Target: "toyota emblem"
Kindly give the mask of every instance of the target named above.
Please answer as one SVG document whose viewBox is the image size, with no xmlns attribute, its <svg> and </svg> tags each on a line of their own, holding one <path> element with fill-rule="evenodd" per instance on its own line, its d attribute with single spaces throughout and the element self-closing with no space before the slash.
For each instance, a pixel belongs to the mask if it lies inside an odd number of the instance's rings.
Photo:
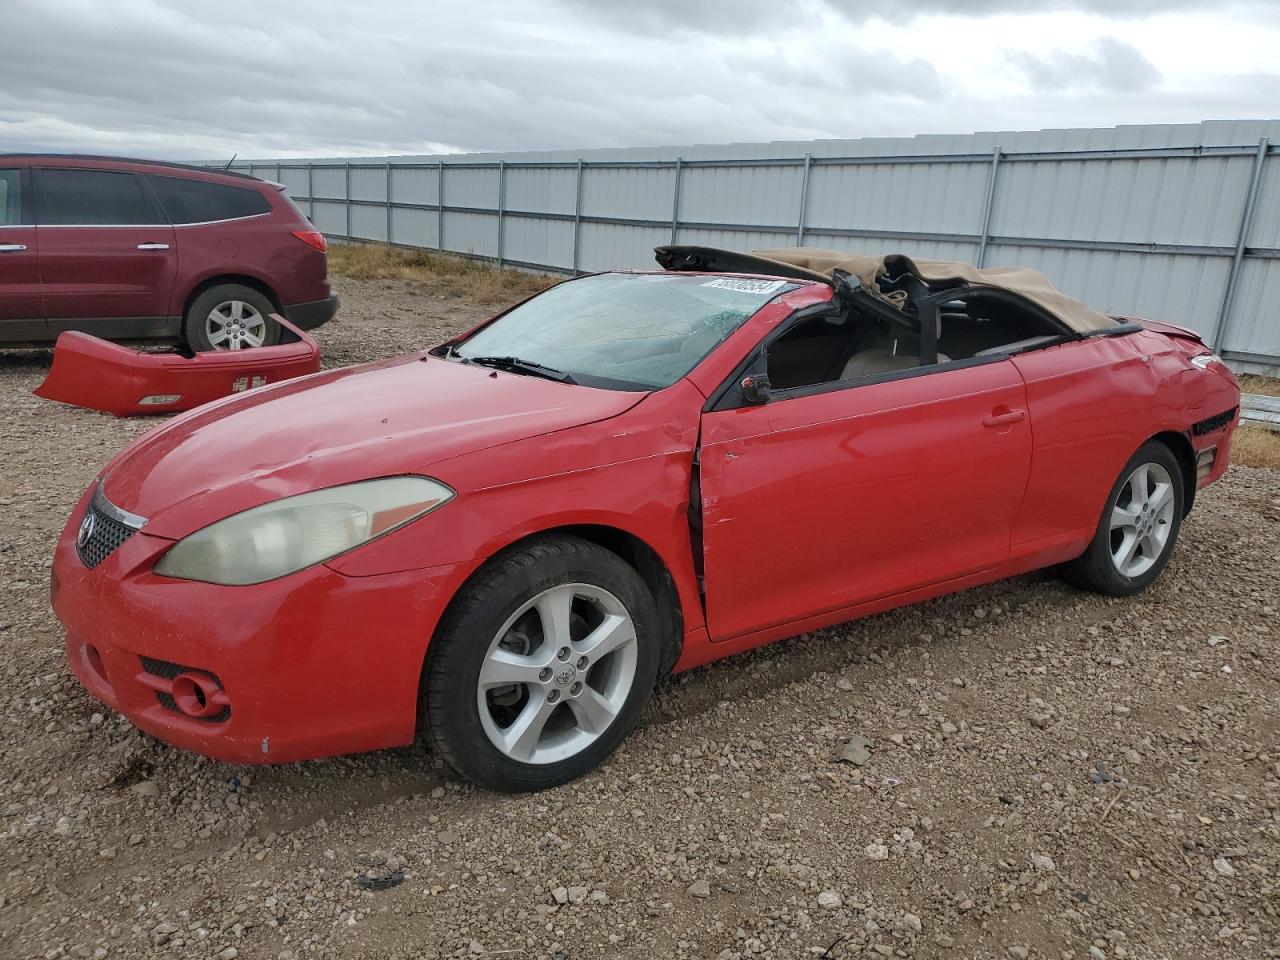
<svg viewBox="0 0 1280 960">
<path fill-rule="evenodd" d="M 92 538 L 96 525 L 96 517 L 92 512 L 86 514 L 81 523 L 78 531 L 76 542 L 78 547 L 84 548 Z"/>
</svg>

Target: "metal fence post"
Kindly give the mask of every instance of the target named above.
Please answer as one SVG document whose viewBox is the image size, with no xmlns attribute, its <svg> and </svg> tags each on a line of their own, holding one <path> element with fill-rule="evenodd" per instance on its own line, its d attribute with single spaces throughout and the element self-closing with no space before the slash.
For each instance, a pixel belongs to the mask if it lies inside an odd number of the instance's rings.
<svg viewBox="0 0 1280 960">
<path fill-rule="evenodd" d="M 812 161 L 812 153 L 805 153 L 799 204 L 799 209 L 797 225 L 797 246 L 803 246 L 805 237 L 807 202 Z"/>
<path fill-rule="evenodd" d="M 500 269 L 504 264 L 505 218 L 506 183 L 506 160 L 499 160 L 497 227 L 497 264 Z"/>
<path fill-rule="evenodd" d="M 583 196 L 583 174 L 584 162 L 580 157 L 577 161 L 576 174 L 572 264 L 573 274 L 576 276 L 580 274 L 580 240 Z"/>
<path fill-rule="evenodd" d="M 1252 223 L 1261 176 L 1269 146 L 1269 139 L 1264 137 L 1259 140 L 1251 177 L 1244 200 L 1232 261 L 1229 269 L 1220 310 L 1209 345 L 1212 350 L 1219 352 L 1228 330 L 1230 314 L 1238 281 L 1240 269 Z"/>
<path fill-rule="evenodd" d="M 437 204 L 437 242 L 436 247 L 438 251 L 443 251 L 444 206 L 445 168 L 444 162 L 440 161 L 438 165 Z"/>
<path fill-rule="evenodd" d="M 389 158 L 386 165 L 385 201 L 386 203 L 386 243 L 391 244 L 392 238 L 392 166 Z"/>
<path fill-rule="evenodd" d="M 345 211 L 345 237 L 351 239 L 351 174 L 350 161 L 345 161 L 344 165 L 345 185 L 344 189 Z"/>
<path fill-rule="evenodd" d="M 682 157 L 677 157 L 675 163 L 672 218 L 670 241 L 674 245 L 677 241 L 678 231 L 683 161 Z"/>
<path fill-rule="evenodd" d="M 975 265 L 980 268 L 984 266 L 987 248 L 990 236 L 990 225 L 992 217 L 997 183 L 997 174 L 1002 152 L 1000 147 L 996 146 L 993 151 L 985 201 L 979 245 Z"/>
<path fill-rule="evenodd" d="M 308 159 L 307 164 L 307 184 L 308 206 L 308 216 L 313 222 L 315 217 L 314 178 L 314 161 Z"/>
</svg>

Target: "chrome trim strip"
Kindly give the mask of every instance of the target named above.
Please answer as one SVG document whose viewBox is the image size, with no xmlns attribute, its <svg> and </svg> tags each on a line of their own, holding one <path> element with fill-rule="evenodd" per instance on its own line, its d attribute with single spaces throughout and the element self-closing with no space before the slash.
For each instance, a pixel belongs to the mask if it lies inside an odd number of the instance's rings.
<svg viewBox="0 0 1280 960">
<path fill-rule="evenodd" d="M 114 520 L 136 531 L 142 529 L 147 522 L 147 518 L 142 517 L 122 509 L 109 501 L 103 492 L 102 483 L 99 482 L 92 499 L 92 503 L 98 510 Z"/>
<path fill-rule="evenodd" d="M 144 224 L 52 224 L 10 225 L 6 226 L 17 226 L 38 227 L 42 229 L 142 229 L 180 229 L 186 227 L 204 226 L 236 222 L 270 216 L 273 211 L 267 211 L 259 214 L 209 221 L 173 224 L 166 223 Z"/>
</svg>

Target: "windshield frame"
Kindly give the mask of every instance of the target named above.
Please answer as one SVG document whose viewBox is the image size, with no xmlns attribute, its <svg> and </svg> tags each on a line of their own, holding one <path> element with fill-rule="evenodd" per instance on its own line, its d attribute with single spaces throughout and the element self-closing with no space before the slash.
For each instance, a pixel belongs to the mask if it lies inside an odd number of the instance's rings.
<svg viewBox="0 0 1280 960">
<path fill-rule="evenodd" d="M 518 308 L 568 283 L 603 276 L 648 276 L 699 277 L 733 279 L 777 281 L 783 284 L 771 296 L 761 301 L 754 311 L 746 316 L 720 340 L 710 345 L 684 373 L 668 384 L 660 385 L 575 370 L 562 372 L 571 374 L 573 381 L 564 386 L 580 386 L 634 393 L 653 393 L 668 389 L 689 376 L 766 307 L 799 288 L 810 285 L 806 281 L 787 277 L 714 271 L 616 270 L 604 270 L 573 276 L 511 304 L 485 321 L 429 350 L 431 356 L 466 364 L 471 360 L 458 352 L 471 338 L 494 325 Z M 504 368 L 487 368 L 525 376 L 533 376 Z"/>
</svg>

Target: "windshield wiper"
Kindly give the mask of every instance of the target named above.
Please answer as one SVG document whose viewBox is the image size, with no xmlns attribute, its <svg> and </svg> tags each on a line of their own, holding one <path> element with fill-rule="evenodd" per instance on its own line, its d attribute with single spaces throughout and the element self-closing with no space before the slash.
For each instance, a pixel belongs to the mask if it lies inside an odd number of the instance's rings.
<svg viewBox="0 0 1280 960">
<path fill-rule="evenodd" d="M 571 375 L 555 368 L 513 356 L 463 356 L 455 353 L 463 362 L 502 369 L 511 372 L 522 373 L 537 376 L 567 384 L 576 384 L 577 382 Z"/>
</svg>

